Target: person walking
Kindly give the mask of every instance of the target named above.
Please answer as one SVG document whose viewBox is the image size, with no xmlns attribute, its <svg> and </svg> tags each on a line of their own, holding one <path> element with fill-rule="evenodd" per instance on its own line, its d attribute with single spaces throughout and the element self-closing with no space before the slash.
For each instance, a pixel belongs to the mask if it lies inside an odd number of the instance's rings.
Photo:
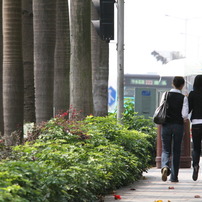
<svg viewBox="0 0 202 202">
<path fill-rule="evenodd" d="M 170 176 L 170 181 L 173 182 L 178 182 L 178 175 L 180 163 L 181 145 L 183 137 L 184 131 L 184 123 L 188 118 L 188 101 L 187 97 L 182 94 L 181 91 L 183 89 L 185 82 L 184 78 L 179 76 L 175 76 L 173 80 L 173 87 L 168 93 L 167 100 L 168 106 L 166 112 L 166 120 L 164 124 L 162 124 L 161 131 L 162 146 L 161 163 L 161 169 L 162 179 L 163 181 L 167 181 L 167 176 L 171 175 Z M 170 158 L 172 152 L 171 167 L 170 169 Z M 165 95 L 165 92 L 162 97 L 161 101 L 162 103 Z"/>
<path fill-rule="evenodd" d="M 193 89 L 194 90 L 190 92 L 188 97 L 189 109 L 189 113 L 191 113 L 191 118 L 190 116 L 192 128 L 192 139 L 193 143 L 192 160 L 193 173 L 192 178 L 195 182 L 198 178 L 199 166 L 201 150 L 202 132 L 202 75 L 197 75 L 194 80 Z"/>
</svg>

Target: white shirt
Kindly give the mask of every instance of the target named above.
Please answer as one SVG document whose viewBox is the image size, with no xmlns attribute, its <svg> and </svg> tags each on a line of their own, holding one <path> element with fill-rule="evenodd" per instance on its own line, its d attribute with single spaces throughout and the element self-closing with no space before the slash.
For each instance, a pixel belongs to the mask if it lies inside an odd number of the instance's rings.
<svg viewBox="0 0 202 202">
<path fill-rule="evenodd" d="M 192 125 L 198 124 L 202 124 L 202 119 L 193 119 L 192 121 Z"/>
<path fill-rule="evenodd" d="M 188 109 L 189 111 L 188 106 L 188 100 L 187 96 L 184 96 L 183 104 L 181 114 L 182 114 L 182 118 L 184 119 L 188 119 Z M 181 93 L 181 91 L 177 89 L 171 89 L 170 92 Z M 165 96 L 165 92 L 164 92 L 161 99 L 161 104 L 163 101 Z"/>
</svg>

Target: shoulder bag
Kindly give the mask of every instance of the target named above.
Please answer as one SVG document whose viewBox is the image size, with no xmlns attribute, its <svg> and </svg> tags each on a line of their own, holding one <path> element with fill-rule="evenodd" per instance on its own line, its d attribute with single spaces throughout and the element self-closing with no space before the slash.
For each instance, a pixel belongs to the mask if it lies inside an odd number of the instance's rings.
<svg viewBox="0 0 202 202">
<path fill-rule="evenodd" d="M 166 115 L 166 110 L 168 106 L 167 102 L 168 92 L 166 92 L 164 98 L 164 99 L 160 106 L 156 108 L 155 113 L 154 111 L 153 119 L 154 123 L 159 124 L 163 124 L 165 123 Z"/>
</svg>

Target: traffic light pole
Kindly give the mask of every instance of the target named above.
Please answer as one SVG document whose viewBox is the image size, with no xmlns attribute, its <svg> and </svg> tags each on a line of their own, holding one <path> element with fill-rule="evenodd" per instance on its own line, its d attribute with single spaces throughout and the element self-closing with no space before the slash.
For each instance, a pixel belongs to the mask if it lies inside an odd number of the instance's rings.
<svg viewBox="0 0 202 202">
<path fill-rule="evenodd" d="M 117 119 L 120 123 L 121 121 L 123 116 L 124 108 L 124 0 L 117 0 Z"/>
</svg>

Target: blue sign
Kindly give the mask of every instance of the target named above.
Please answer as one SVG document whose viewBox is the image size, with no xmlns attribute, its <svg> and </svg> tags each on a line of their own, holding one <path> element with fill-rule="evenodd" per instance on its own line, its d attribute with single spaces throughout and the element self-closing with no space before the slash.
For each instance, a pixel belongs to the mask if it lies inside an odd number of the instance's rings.
<svg viewBox="0 0 202 202">
<path fill-rule="evenodd" d="M 116 90 L 112 87 L 110 86 L 108 89 L 108 105 L 111 106 L 116 102 Z"/>
<path fill-rule="evenodd" d="M 143 90 L 142 92 L 142 96 L 150 96 L 151 94 L 151 92 L 146 90 Z"/>
</svg>

